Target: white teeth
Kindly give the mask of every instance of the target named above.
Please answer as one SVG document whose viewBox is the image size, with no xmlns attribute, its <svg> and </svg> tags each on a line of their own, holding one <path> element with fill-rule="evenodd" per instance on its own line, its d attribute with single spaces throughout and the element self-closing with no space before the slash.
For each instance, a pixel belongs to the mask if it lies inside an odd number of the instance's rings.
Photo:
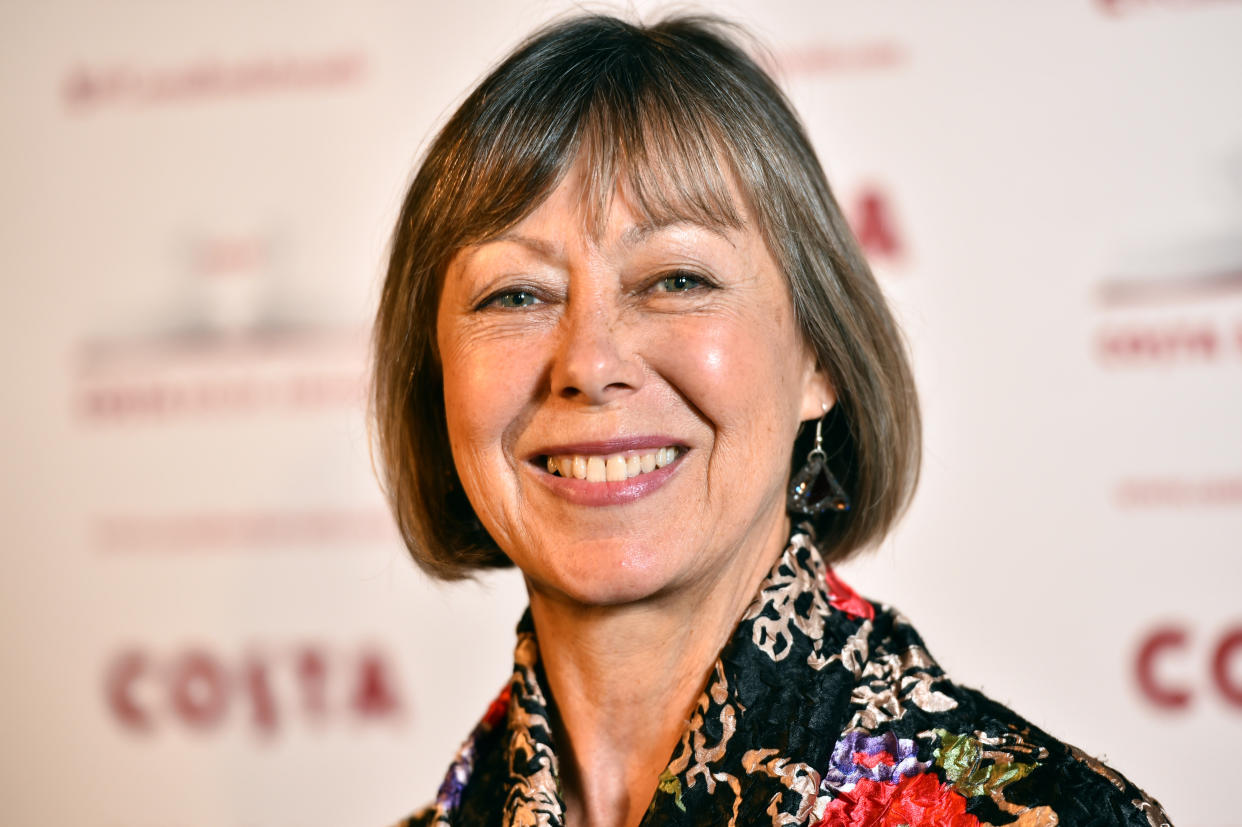
<svg viewBox="0 0 1242 827">
<path fill-rule="evenodd" d="M 619 482 L 667 466 L 677 458 L 680 449 L 673 447 L 663 447 L 647 453 L 609 456 L 553 455 L 546 458 L 548 472 L 566 478 L 582 479 L 592 482 Z"/>
<path fill-rule="evenodd" d="M 627 463 L 625 459 L 621 457 L 610 457 L 606 463 L 606 477 L 607 481 L 624 481 L 627 477 Z"/>
</svg>

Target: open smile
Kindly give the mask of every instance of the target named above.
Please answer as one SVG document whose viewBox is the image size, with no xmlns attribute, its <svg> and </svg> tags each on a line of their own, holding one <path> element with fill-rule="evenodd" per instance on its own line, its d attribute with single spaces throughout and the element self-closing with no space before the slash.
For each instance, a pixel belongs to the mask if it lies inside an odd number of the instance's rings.
<svg viewBox="0 0 1242 827">
<path fill-rule="evenodd" d="M 548 454 L 542 456 L 548 472 L 566 479 L 585 480 L 592 483 L 619 482 L 655 471 L 673 463 L 681 450 L 675 446 L 667 446 L 653 450 L 618 453 L 605 456 L 574 453 Z"/>
<path fill-rule="evenodd" d="M 685 446 L 668 438 L 643 437 L 597 443 L 551 446 L 530 458 L 530 466 L 535 469 L 540 482 L 558 496 L 575 504 L 594 506 L 623 504 L 640 498 L 656 490 L 676 472 L 688 450 Z"/>
</svg>

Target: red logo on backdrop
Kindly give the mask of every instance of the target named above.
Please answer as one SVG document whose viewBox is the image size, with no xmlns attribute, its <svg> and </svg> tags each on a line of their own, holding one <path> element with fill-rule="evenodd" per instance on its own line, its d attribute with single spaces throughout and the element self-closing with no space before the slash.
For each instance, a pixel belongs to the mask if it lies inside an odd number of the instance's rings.
<svg viewBox="0 0 1242 827">
<path fill-rule="evenodd" d="M 158 653 L 136 646 L 115 654 L 104 675 L 104 700 L 115 721 L 130 732 L 151 732 L 165 727 L 207 732 L 230 724 L 244 727 L 262 736 L 271 736 L 284 727 L 344 720 L 391 724 L 399 721 L 404 708 L 392 666 L 381 652 L 367 648 L 346 655 L 321 645 L 309 645 L 275 654 L 261 651 L 230 658 L 207 648 L 191 647 L 170 653 Z"/>
<path fill-rule="evenodd" d="M 1195 507 L 1233 507 L 1242 505 L 1242 475 L 1227 476 L 1206 476 L 1198 478 L 1180 478 L 1172 476 L 1159 476 L 1121 479 L 1115 491 L 1114 502 L 1122 508 L 1153 509 L 1171 509 Z"/>
<path fill-rule="evenodd" d="M 1129 12 L 1144 11 L 1160 8 L 1175 10 L 1228 3 L 1235 3 L 1239 0 L 1097 0 L 1097 5 L 1106 12 L 1115 15 Z"/>
<path fill-rule="evenodd" d="M 789 49 L 776 56 L 774 65 L 768 65 L 779 73 L 791 75 L 811 75 L 834 74 L 894 69 L 908 62 L 908 51 L 902 43 L 892 40 L 874 40 L 848 43 L 815 43 Z"/>
<path fill-rule="evenodd" d="M 1123 320 L 1102 322 L 1095 338 L 1095 352 L 1101 363 L 1109 367 L 1155 367 L 1209 364 L 1242 361 L 1242 320 L 1231 310 L 1220 313 L 1221 303 L 1242 297 L 1242 237 L 1231 235 L 1206 235 L 1156 246 L 1123 250 L 1119 270 L 1098 283 L 1095 293 L 1096 304 L 1105 312 L 1122 311 Z M 1173 316 L 1165 308 L 1180 308 Z"/>
<path fill-rule="evenodd" d="M 364 77 L 367 57 L 361 52 L 346 50 L 332 53 L 259 57 L 230 60 L 205 59 L 179 65 L 149 66 L 120 63 L 105 65 L 78 64 L 65 78 L 62 88 L 63 99 L 69 109 L 76 112 L 108 105 L 136 107 L 156 106 L 240 97 L 251 97 L 296 91 L 328 89 L 356 84 Z"/>
<path fill-rule="evenodd" d="M 1186 626 L 1170 623 L 1155 628 L 1143 638 L 1135 654 L 1134 665 L 1136 682 L 1144 698 L 1156 707 L 1171 710 L 1183 710 L 1189 708 L 1197 697 L 1210 690 L 1228 705 L 1242 710 L 1242 624 L 1226 628 L 1211 642 L 1210 653 L 1206 663 L 1195 663 L 1186 657 L 1192 641 L 1191 633 Z"/>
<path fill-rule="evenodd" d="M 1101 362 L 1109 366 L 1132 365 L 1161 365 L 1217 362 L 1224 356 L 1231 356 L 1234 344 L 1216 322 L 1209 319 L 1189 320 L 1157 321 L 1108 326 L 1101 329 L 1097 337 L 1097 354 Z M 1242 356 L 1242 324 L 1239 324 L 1237 356 Z"/>
<path fill-rule="evenodd" d="M 900 258 L 905 251 L 900 229 L 896 221 L 891 200 L 884 190 L 875 186 L 867 186 L 857 192 L 847 208 L 849 224 L 865 254 L 872 260 Z"/>
<path fill-rule="evenodd" d="M 384 507 L 352 508 L 319 506 L 286 509 L 205 510 L 170 514 L 149 514 L 110 515 L 95 519 L 93 527 L 93 544 L 98 550 L 110 553 L 187 553 L 320 546 L 342 549 L 355 549 L 377 544 L 390 544 L 397 539 L 391 514 Z"/>
</svg>

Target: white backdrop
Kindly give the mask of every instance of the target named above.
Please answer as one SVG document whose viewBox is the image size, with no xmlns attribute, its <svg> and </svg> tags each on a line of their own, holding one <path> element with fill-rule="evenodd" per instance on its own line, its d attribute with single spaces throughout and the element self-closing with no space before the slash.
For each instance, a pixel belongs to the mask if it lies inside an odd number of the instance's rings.
<svg viewBox="0 0 1242 827">
<path fill-rule="evenodd" d="M 509 673 L 512 631 L 525 599 L 512 572 L 449 588 L 427 583 L 397 544 L 369 468 L 362 403 L 366 340 L 391 224 L 418 151 L 473 81 L 533 26 L 569 7 L 558 1 L 285 5 L 131 3 L 9 3 L 0 8 L 0 265 L 3 271 L 4 451 L 0 812 L 6 824 L 89 823 L 126 827 L 384 825 L 429 799 L 453 750 Z M 902 607 L 955 678 L 980 687 L 1051 731 L 1107 759 L 1163 802 L 1179 827 L 1242 824 L 1230 803 L 1242 720 L 1242 431 L 1242 4 L 1228 0 L 1083 0 L 1036 4 L 783 2 L 713 4 L 767 40 L 844 204 L 908 330 L 927 415 L 924 483 L 908 519 L 877 553 L 843 571 L 860 591 Z"/>
</svg>

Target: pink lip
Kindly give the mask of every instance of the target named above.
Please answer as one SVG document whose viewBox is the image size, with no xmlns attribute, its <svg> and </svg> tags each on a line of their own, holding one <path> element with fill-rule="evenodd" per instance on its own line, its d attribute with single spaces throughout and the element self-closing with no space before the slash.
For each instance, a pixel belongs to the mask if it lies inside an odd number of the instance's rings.
<svg viewBox="0 0 1242 827">
<path fill-rule="evenodd" d="M 542 456 L 571 454 L 592 455 L 605 455 L 666 447 L 685 447 L 681 441 L 671 437 L 656 435 L 637 435 L 606 440 L 572 443 L 544 446 L 530 455 L 527 459 L 535 459 Z"/>
<path fill-rule="evenodd" d="M 575 505 L 597 507 L 621 505 L 635 501 L 656 491 L 678 471 L 686 453 L 681 451 L 673 462 L 660 468 L 622 481 L 612 482 L 591 482 L 574 478 L 565 478 L 548 472 L 536 464 L 529 465 L 530 470 L 538 481 L 555 495 Z M 574 453 L 587 454 L 614 453 L 645 448 L 665 447 L 680 444 L 675 441 L 654 441 L 636 445 L 633 441 L 619 440 L 606 443 L 580 443 L 573 446 L 556 446 L 549 449 L 548 453 L 567 454 Z"/>
</svg>

